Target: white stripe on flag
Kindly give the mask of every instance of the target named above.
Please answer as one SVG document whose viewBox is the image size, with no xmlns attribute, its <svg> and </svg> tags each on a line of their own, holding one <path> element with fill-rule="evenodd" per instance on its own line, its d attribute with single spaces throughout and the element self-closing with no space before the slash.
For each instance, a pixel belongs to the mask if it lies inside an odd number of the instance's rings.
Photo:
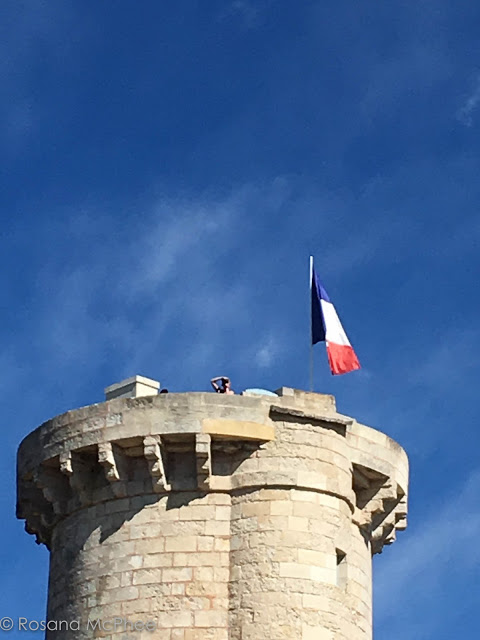
<svg viewBox="0 0 480 640">
<path fill-rule="evenodd" d="M 330 342 L 334 344 L 345 346 L 351 346 L 349 341 L 338 316 L 335 308 L 331 302 L 326 302 L 325 300 L 321 299 L 320 303 L 325 324 L 326 332 L 326 343 Z"/>
</svg>

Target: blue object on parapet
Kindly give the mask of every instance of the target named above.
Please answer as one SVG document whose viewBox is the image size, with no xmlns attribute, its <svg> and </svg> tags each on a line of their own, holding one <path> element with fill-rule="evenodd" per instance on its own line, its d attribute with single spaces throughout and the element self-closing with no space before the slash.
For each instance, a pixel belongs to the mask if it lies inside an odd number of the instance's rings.
<svg viewBox="0 0 480 640">
<path fill-rule="evenodd" d="M 259 388 L 250 388 L 252 389 L 247 389 L 242 392 L 242 395 L 262 395 L 273 396 L 277 396 L 277 394 L 271 391 Z"/>
</svg>

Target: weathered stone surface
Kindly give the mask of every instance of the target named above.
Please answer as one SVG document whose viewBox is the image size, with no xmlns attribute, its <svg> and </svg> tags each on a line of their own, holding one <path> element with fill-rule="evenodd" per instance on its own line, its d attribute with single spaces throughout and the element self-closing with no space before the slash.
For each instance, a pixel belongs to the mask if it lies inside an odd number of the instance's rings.
<svg viewBox="0 0 480 640">
<path fill-rule="evenodd" d="M 82 619 L 82 630 L 52 632 L 46 637 L 70 640 L 92 637 L 86 619 L 122 617 L 129 620 L 156 621 L 156 636 L 171 640 L 321 640 L 367 640 L 371 638 L 371 555 L 382 551 L 406 525 L 408 477 L 408 460 L 402 448 L 387 436 L 336 412 L 334 397 L 281 388 L 275 396 L 224 396 L 219 394 L 191 393 L 117 399 L 63 414 L 39 427 L 22 442 L 18 456 L 18 517 L 26 520 L 26 530 L 51 549 L 48 616 L 51 620 Z M 122 638 L 122 632 L 101 632 L 99 637 Z M 154 637 L 145 631 L 131 637 Z"/>
</svg>

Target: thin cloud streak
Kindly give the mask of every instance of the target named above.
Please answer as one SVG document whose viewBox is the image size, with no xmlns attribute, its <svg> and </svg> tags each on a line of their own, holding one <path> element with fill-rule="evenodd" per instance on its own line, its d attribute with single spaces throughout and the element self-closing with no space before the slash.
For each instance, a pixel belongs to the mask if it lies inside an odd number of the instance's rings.
<svg viewBox="0 0 480 640">
<path fill-rule="evenodd" d="M 9 0 L 4 0 L 0 8 L 1 37 L 0 42 L 0 80 L 3 92 L 8 98 L 2 102 L 0 113 L 2 117 L 0 132 L 7 151 L 13 153 L 24 149 L 25 143 L 31 134 L 37 130 L 48 109 L 45 104 L 40 105 L 36 88 L 32 77 L 38 73 L 37 66 L 49 63 L 52 58 L 68 66 L 76 56 L 75 47 L 85 26 L 72 0 L 66 0 L 54 7 L 49 3 L 30 0 L 20 3 Z M 68 36 L 74 31 L 76 35 L 75 40 Z M 32 69 L 36 69 L 36 74 L 32 74 Z"/>
<path fill-rule="evenodd" d="M 241 24 L 245 29 L 250 30 L 260 27 L 264 21 L 265 15 L 270 8 L 274 0 L 232 0 L 219 14 L 218 18 L 220 21 L 228 19 L 239 19 Z"/>
<path fill-rule="evenodd" d="M 276 341 L 272 335 L 269 335 L 265 340 L 264 344 L 259 347 L 255 354 L 254 361 L 257 367 L 261 369 L 267 368 L 271 367 L 273 363 L 277 353 L 278 347 Z"/>
<path fill-rule="evenodd" d="M 248 328 L 257 290 L 251 286 L 249 272 L 231 270 L 229 255 L 237 253 L 244 238 L 243 223 L 245 212 L 254 200 L 259 208 L 279 206 L 276 180 L 270 187 L 257 188 L 249 184 L 223 197 L 162 197 L 144 212 L 133 242 L 130 234 L 108 234 L 114 222 L 106 213 L 99 215 L 97 206 L 89 213 L 83 209 L 80 216 L 73 216 L 72 229 L 51 230 L 53 244 L 62 245 L 55 235 L 82 238 L 89 257 L 87 265 L 83 250 L 71 256 L 68 266 L 60 265 L 61 255 L 52 252 L 47 263 L 38 274 L 32 320 L 36 330 L 28 336 L 31 357 L 35 353 L 45 374 L 43 385 L 49 385 L 58 397 L 59 390 L 87 385 L 92 374 L 107 363 L 118 371 L 118 378 L 136 373 L 161 374 L 166 362 L 171 362 L 166 371 L 177 380 L 183 379 L 187 387 L 197 378 L 207 378 L 207 367 L 224 367 L 234 359 L 238 368 L 261 370 L 270 367 L 275 351 L 275 329 L 260 331 L 261 346 L 251 348 Z M 18 346 L 8 354 L 8 360 L 21 362 L 23 358 Z M 175 355 L 171 353 L 171 335 L 176 335 L 180 347 Z M 29 370 L 18 372 L 25 385 L 30 385 Z M 247 363 L 239 353 L 251 353 Z"/>
<path fill-rule="evenodd" d="M 472 92 L 470 94 L 460 109 L 458 110 L 457 115 L 458 120 L 466 126 L 471 127 L 474 121 L 474 114 L 480 102 L 480 73 L 476 78 Z"/>
<path fill-rule="evenodd" d="M 450 618 L 453 606 L 443 610 L 439 604 L 442 591 L 446 582 L 454 583 L 465 579 L 468 573 L 478 571 L 475 567 L 480 559 L 480 553 L 477 542 L 480 534 L 480 511 L 477 506 L 480 489 L 480 468 L 469 475 L 462 486 L 441 502 L 430 504 L 430 517 L 418 521 L 417 526 L 411 527 L 406 537 L 392 553 L 388 552 L 378 559 L 378 565 L 374 572 L 375 604 L 376 621 L 379 633 L 383 633 L 394 640 L 405 636 L 405 628 L 415 629 L 415 637 L 434 637 L 436 629 L 441 628 L 443 621 Z M 421 629 L 423 635 L 417 635 Z"/>
</svg>

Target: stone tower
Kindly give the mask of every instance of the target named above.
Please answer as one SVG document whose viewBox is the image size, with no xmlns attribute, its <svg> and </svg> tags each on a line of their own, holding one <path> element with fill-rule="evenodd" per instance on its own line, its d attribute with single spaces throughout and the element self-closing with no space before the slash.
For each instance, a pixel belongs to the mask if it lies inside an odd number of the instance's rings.
<svg viewBox="0 0 480 640">
<path fill-rule="evenodd" d="M 18 453 L 18 517 L 26 520 L 26 530 L 50 549 L 47 639 L 73 640 L 98 637 L 137 640 L 367 640 L 372 638 L 372 554 L 380 553 L 406 525 L 408 461 L 404 450 L 388 436 L 336 411 L 334 397 L 282 387 L 275 395 L 193 393 L 157 394 L 159 383 L 137 376 L 107 389 L 107 402 L 67 412 L 43 424 L 24 439 Z"/>
</svg>

